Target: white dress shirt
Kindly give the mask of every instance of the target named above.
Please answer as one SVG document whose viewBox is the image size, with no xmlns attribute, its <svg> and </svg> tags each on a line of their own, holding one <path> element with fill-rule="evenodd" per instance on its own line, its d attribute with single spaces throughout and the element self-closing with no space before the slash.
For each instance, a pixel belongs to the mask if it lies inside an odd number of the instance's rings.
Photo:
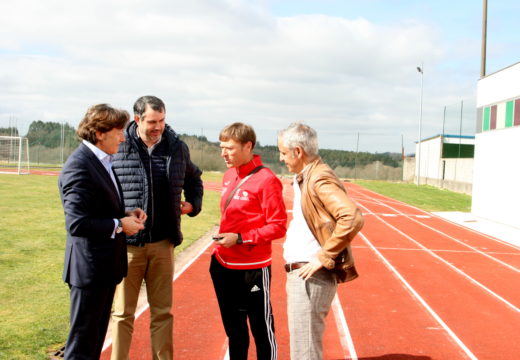
<svg viewBox="0 0 520 360">
<path fill-rule="evenodd" d="M 94 154 L 100 161 L 103 165 L 107 171 L 111 178 L 117 193 L 120 198 L 120 195 L 118 187 L 117 182 L 113 173 L 112 168 L 112 155 L 107 154 L 102 150 L 93 144 L 83 139 L 83 144 L 85 144 Z M 115 224 L 113 232 L 111 237 L 114 238 L 117 227 L 119 222 L 118 219 L 113 219 Z"/>
<path fill-rule="evenodd" d="M 315 258 L 321 247 L 318 241 L 311 232 L 303 215 L 301 204 L 301 191 L 295 175 L 293 181 L 294 195 L 292 212 L 293 218 L 289 225 L 286 235 L 286 239 L 283 246 L 284 250 L 284 258 L 287 263 L 298 262 L 308 262 Z"/>
</svg>

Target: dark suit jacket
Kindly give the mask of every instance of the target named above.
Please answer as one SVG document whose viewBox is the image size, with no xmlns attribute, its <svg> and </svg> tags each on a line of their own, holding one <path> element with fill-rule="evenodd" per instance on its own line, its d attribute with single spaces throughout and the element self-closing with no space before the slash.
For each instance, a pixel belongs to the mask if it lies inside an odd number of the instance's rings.
<svg viewBox="0 0 520 360">
<path fill-rule="evenodd" d="M 78 287 L 114 285 L 119 283 L 127 273 L 127 257 L 125 236 L 122 232 L 111 239 L 114 228 L 114 220 L 124 217 L 124 211 L 123 199 L 119 197 L 110 176 L 100 161 L 86 145 L 81 144 L 66 161 L 59 178 L 59 189 L 65 216 L 65 224 L 67 232 L 63 278 L 66 283 Z M 124 195 L 118 181 L 119 194 Z"/>
</svg>

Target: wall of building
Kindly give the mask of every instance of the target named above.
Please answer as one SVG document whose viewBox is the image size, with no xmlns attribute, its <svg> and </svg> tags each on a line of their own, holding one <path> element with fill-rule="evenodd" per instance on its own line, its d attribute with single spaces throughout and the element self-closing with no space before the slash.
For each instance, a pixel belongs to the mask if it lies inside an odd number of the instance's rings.
<svg viewBox="0 0 520 360">
<path fill-rule="evenodd" d="M 474 159 L 470 158 L 462 159 L 441 159 L 442 164 L 441 167 L 444 167 L 444 180 L 446 180 L 471 184 L 473 180 L 473 173 Z"/>
<path fill-rule="evenodd" d="M 436 187 L 442 189 L 450 190 L 451 191 L 468 195 L 472 195 L 473 188 L 471 183 L 462 182 L 456 181 L 444 180 L 429 178 L 421 178 L 421 185 L 428 185 Z"/>
<path fill-rule="evenodd" d="M 518 156 L 520 152 L 520 126 L 515 128 L 477 134 L 476 139 L 474 172 L 473 187 L 472 213 L 479 216 L 520 228 L 520 167 L 518 163 Z"/>
<path fill-rule="evenodd" d="M 408 182 L 414 182 L 416 169 L 415 162 L 416 164 L 415 157 L 405 157 L 403 163 L 403 181 Z"/>
<path fill-rule="evenodd" d="M 520 96 L 519 90 L 520 78 L 520 62 L 495 73 L 489 75 L 478 81 L 477 88 L 477 108 L 491 105 L 501 103 L 510 99 L 515 98 Z"/>
<path fill-rule="evenodd" d="M 477 103 L 478 113 L 473 178 L 472 214 L 512 226 L 520 227 L 520 167 L 518 163 L 518 157 L 520 153 L 520 93 L 520 63 L 512 66 L 490 75 L 479 81 L 477 91 Z"/>
<path fill-rule="evenodd" d="M 419 148 L 420 145 L 420 163 L 415 175 L 417 177 L 419 174 L 419 166 L 420 168 L 420 177 L 421 179 L 420 184 L 424 183 L 423 179 L 434 178 L 439 179 L 439 159 L 441 158 L 442 148 L 442 140 L 440 136 L 434 138 L 422 141 L 421 143 L 416 145 L 416 154 L 418 154 Z"/>
<path fill-rule="evenodd" d="M 440 135 L 427 140 L 421 142 L 420 156 L 421 160 L 420 177 L 420 184 L 424 184 L 461 193 L 472 194 L 473 166 L 473 158 L 443 158 L 442 153 L 443 141 L 451 143 L 458 142 L 465 144 L 473 143 L 474 139 L 444 139 Z M 417 182 L 418 168 L 414 166 L 416 161 L 407 163 L 405 160 L 403 171 L 403 180 Z M 415 168 L 412 178 L 410 169 L 413 165 Z M 419 150 L 419 146 L 417 143 L 416 148 L 416 155 Z"/>
</svg>

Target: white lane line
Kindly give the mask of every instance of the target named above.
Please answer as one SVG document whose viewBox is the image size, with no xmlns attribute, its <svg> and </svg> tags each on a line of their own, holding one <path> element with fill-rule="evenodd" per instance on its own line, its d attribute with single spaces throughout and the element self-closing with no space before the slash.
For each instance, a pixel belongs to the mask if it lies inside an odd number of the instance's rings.
<svg viewBox="0 0 520 360">
<path fill-rule="evenodd" d="M 358 360 L 358 358 L 354 345 L 346 320 L 337 292 L 334 298 L 332 304 L 333 313 L 335 318 L 340 340 L 343 349 L 344 359 Z"/>
<path fill-rule="evenodd" d="M 396 217 L 403 216 L 420 218 L 421 219 L 430 218 L 435 217 L 432 215 L 428 216 L 428 215 L 409 214 L 401 213 L 382 213 L 372 212 L 371 215 L 378 215 L 386 217 Z M 385 206 L 389 207 L 383 203 L 372 202 L 378 205 Z M 365 203 L 369 203 L 370 202 L 365 199 L 364 199 L 359 200 Z M 366 215 L 365 212 L 364 215 Z"/>
<path fill-rule="evenodd" d="M 418 248 L 403 248 L 389 247 L 385 247 L 379 246 L 378 248 L 382 250 L 388 250 L 401 251 L 405 252 L 410 251 L 422 252 L 425 250 Z M 438 253 L 457 253 L 472 254 L 475 252 L 468 250 L 456 250 L 436 249 L 429 249 L 432 251 Z M 501 255 L 516 256 L 520 256 L 520 253 L 495 252 L 490 252 L 487 254 Z M 367 247 L 366 246 L 356 245 L 357 246 L 352 246 L 352 248 L 361 248 L 366 249 Z"/>
<path fill-rule="evenodd" d="M 223 360 L 230 360 L 229 349 L 229 347 L 227 347 L 226 352 L 223 358 Z"/>
<path fill-rule="evenodd" d="M 470 227 L 463 226 L 462 224 L 453 221 L 447 218 L 438 215 L 434 213 L 432 213 L 433 216 L 440 219 L 448 222 L 453 225 L 457 226 L 457 227 L 465 229 L 473 233 L 489 239 L 502 244 L 513 248 L 516 250 L 520 250 L 520 246 L 516 244 L 500 239 L 490 235 L 484 233 Z"/>
<path fill-rule="evenodd" d="M 226 337 L 224 342 L 222 345 L 222 347 L 218 357 L 216 358 L 219 359 L 226 360 L 230 360 L 229 347 L 228 338 Z"/>
<path fill-rule="evenodd" d="M 179 271 L 174 273 L 173 281 L 174 281 L 185 271 L 209 248 L 213 242 L 212 240 L 209 240 L 206 245 L 205 245 L 200 249 L 196 255 L 192 257 L 190 261 L 185 264 Z"/>
<path fill-rule="evenodd" d="M 430 314 L 449 335 L 453 340 L 466 354 L 470 359 L 479 360 L 469 349 L 447 325 L 416 291 L 412 287 L 404 278 L 378 250 L 374 246 L 362 232 L 358 233 L 363 239 L 383 262 L 393 273 L 402 283 Z"/>
<path fill-rule="evenodd" d="M 413 218 L 408 215 L 403 213 L 397 209 L 385 204 L 381 202 L 380 205 L 384 206 L 394 211 L 399 215 L 401 215 L 405 217 L 422 226 L 427 228 L 460 244 L 490 259 L 491 260 L 496 262 L 505 267 L 518 273 L 520 273 L 520 269 L 517 268 L 509 264 L 474 247 L 465 243 L 462 241 L 437 229 L 432 227 Z"/>
<path fill-rule="evenodd" d="M 381 199 L 386 203 L 392 203 L 397 205 L 402 204 L 400 205 L 405 204 L 397 200 L 386 197 L 387 198 Z M 362 192 L 358 190 L 346 189 L 349 193 L 353 192 L 357 192 L 357 193 L 365 198 L 368 196 Z M 357 196 L 351 196 L 352 199 L 356 201 L 359 200 L 363 200 L 363 199 Z M 382 195 L 376 193 L 365 188 L 362 190 L 366 190 L 371 192 L 381 197 Z M 415 207 L 408 205 L 412 208 L 414 208 Z M 376 199 L 374 198 L 368 198 L 371 199 Z M 420 211 L 424 212 L 423 210 Z M 416 209 L 419 210 L 421 209 Z"/>
<path fill-rule="evenodd" d="M 184 266 L 178 271 L 174 273 L 173 281 L 174 281 L 181 275 L 197 260 L 198 260 L 201 255 L 209 248 L 212 243 L 211 239 L 207 244 L 200 249 L 196 255 L 191 258 L 191 260 L 184 264 Z M 135 317 L 136 319 L 149 308 L 149 305 L 147 301 L 146 306 L 143 307 L 137 312 Z"/>
<path fill-rule="evenodd" d="M 467 279 L 472 283 L 476 285 L 515 311 L 520 313 L 520 309 L 505 299 L 482 284 L 468 275 L 464 272 L 441 257 L 402 231 L 398 229 L 394 226 L 390 224 L 380 217 L 376 215 L 378 219 L 389 227 L 393 229 L 403 236 L 411 241 L 423 249 L 429 254 L 439 260 Z M 363 205 L 358 204 L 359 206 L 364 207 Z"/>
<path fill-rule="evenodd" d="M 406 203 L 387 197 L 365 188 L 361 191 L 351 188 L 349 190 L 357 193 L 363 196 L 367 202 L 371 202 L 376 203 L 377 200 L 381 204 L 392 203 L 396 205 L 400 205 L 431 216 L 447 221 L 452 224 L 462 229 L 464 229 L 488 239 L 502 244 L 513 248 L 519 250 L 520 248 L 516 245 L 497 238 L 460 224 L 421 209 Z M 363 192 L 368 192 L 373 194 L 376 196 L 381 197 L 385 200 L 378 200 L 373 197 L 370 197 Z"/>
</svg>

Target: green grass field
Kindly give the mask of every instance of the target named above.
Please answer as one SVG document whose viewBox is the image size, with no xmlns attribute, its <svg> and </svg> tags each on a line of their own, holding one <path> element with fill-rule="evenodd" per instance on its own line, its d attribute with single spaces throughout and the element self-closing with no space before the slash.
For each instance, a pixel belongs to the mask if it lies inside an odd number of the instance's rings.
<svg viewBox="0 0 520 360">
<path fill-rule="evenodd" d="M 0 175 L 0 275 L 0 355 L 0 359 L 48 359 L 47 350 L 58 348 L 66 340 L 69 317 L 69 289 L 61 280 L 65 241 L 64 218 L 57 187 L 57 177 L 51 176 L 23 175 Z M 415 185 L 357 181 L 361 185 L 384 194 L 430 211 L 469 211 L 471 197 L 424 186 L 417 188 Z M 183 245 L 175 250 L 180 251 L 197 239 L 218 223 L 219 215 L 218 205 L 220 194 L 215 191 L 205 191 L 203 211 L 196 218 L 182 217 L 182 226 L 185 239 Z M 209 172 L 203 175 L 204 180 L 209 181 L 220 182 L 222 174 Z"/>
<path fill-rule="evenodd" d="M 45 349 L 55 344 L 62 342 L 66 335 L 68 320 L 68 288 L 61 280 L 64 250 L 64 220 L 57 187 L 57 177 L 23 175 L 0 175 L 0 230 L 0 289 L 2 294 L 0 298 L 0 359 L 45 359 Z"/>
</svg>

